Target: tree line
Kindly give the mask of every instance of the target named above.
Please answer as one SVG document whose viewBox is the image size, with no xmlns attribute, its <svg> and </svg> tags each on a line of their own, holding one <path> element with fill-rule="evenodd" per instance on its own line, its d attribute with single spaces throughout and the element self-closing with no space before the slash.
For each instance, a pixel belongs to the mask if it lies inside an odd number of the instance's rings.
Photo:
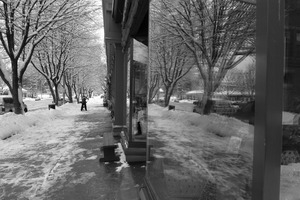
<svg viewBox="0 0 300 200">
<path fill-rule="evenodd" d="M 199 74 L 199 79 L 204 91 L 199 110 L 203 114 L 209 114 L 212 106 L 209 102 L 229 71 L 233 69 L 248 57 L 255 53 L 255 33 L 256 9 L 254 4 L 245 1 L 229 0 L 180 0 L 176 1 L 166 0 L 157 0 L 151 2 L 150 21 L 150 62 L 149 101 L 153 100 L 159 87 L 163 86 L 165 90 L 164 101 L 164 105 L 167 106 L 175 88 L 183 84 L 181 81 L 191 70 L 196 68 Z"/>
<path fill-rule="evenodd" d="M 26 84 L 30 84 L 33 79 L 37 79 L 41 82 L 46 82 L 51 93 L 55 103 L 58 104 L 59 98 L 58 88 L 60 84 L 66 86 L 67 90 L 66 93 L 72 103 L 73 92 L 79 98 L 79 93 L 88 92 L 94 89 L 84 82 L 96 74 L 89 75 L 88 71 L 100 68 L 99 64 L 92 59 L 88 59 L 84 56 L 96 56 L 95 52 L 101 54 L 101 46 L 96 44 L 93 32 L 96 26 L 93 22 L 100 9 L 99 5 L 96 5 L 94 1 L 86 0 L 49 0 L 45 1 L 35 0 L 2 0 L 0 3 L 0 39 L 1 43 L 0 76 L 3 81 L 8 87 L 13 97 L 15 110 L 16 115 L 23 113 L 22 103 L 22 88 L 26 79 Z M 33 71 L 28 69 L 34 67 L 37 72 L 41 75 L 36 75 Z M 24 79 L 26 70 L 31 77 Z"/>
</svg>

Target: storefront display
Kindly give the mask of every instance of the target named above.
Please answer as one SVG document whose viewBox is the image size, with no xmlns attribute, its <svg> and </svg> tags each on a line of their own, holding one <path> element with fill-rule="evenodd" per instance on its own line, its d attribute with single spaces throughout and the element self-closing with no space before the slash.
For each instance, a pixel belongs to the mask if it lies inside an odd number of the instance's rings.
<svg viewBox="0 0 300 200">
<path fill-rule="evenodd" d="M 300 104 L 300 56 L 300 0 L 275 1 L 271 0 L 191 1 L 180 0 L 176 1 L 162 0 L 140 1 L 116 1 L 112 4 L 113 10 L 112 15 L 116 23 L 120 26 L 118 43 L 122 44 L 122 52 L 126 53 L 127 59 L 122 67 L 126 67 L 127 87 L 127 129 L 125 133 L 129 142 L 143 146 L 143 155 L 147 151 L 145 184 L 140 189 L 149 199 L 170 200 L 191 199 L 234 200 L 294 200 L 299 198 L 300 146 L 299 138 Z M 110 63 L 119 59 L 110 53 Z"/>
<path fill-rule="evenodd" d="M 213 65 L 214 70 L 210 71 L 211 82 L 204 82 L 205 75 L 202 71 L 208 71 L 210 59 L 194 65 L 196 69 L 173 84 L 180 84 L 180 91 L 175 87 L 173 94 L 175 101 L 170 101 L 169 106 L 162 105 L 161 101 L 154 99 L 148 106 L 148 145 L 151 149 L 150 158 L 147 164 L 146 183 L 154 199 L 169 200 L 190 199 L 188 200 L 200 199 L 223 200 L 243 199 L 251 200 L 252 194 L 253 149 L 254 133 L 254 112 L 249 113 L 243 120 L 234 117 L 235 112 L 242 109 L 248 102 L 242 101 L 252 93 L 251 99 L 254 103 L 255 97 L 253 92 L 255 83 L 255 58 L 244 60 L 237 71 L 230 71 L 221 65 L 227 62 L 223 58 L 232 56 L 228 51 L 220 52 L 220 56 L 214 61 L 221 63 Z M 209 34 L 210 27 L 215 25 L 196 16 L 203 11 L 195 5 L 200 2 L 188 6 L 180 1 L 171 5 L 163 1 L 152 1 L 150 5 L 150 20 L 150 24 L 156 27 L 150 30 L 149 55 L 149 70 L 159 73 L 178 73 L 174 68 L 178 67 L 184 59 L 175 60 L 184 54 L 178 49 L 186 47 L 178 44 L 193 45 L 204 41 L 199 38 L 194 38 L 194 44 L 189 35 L 194 33 L 186 27 L 187 36 L 176 35 L 176 31 L 185 34 L 178 29 L 184 27 L 187 19 L 195 14 L 194 21 L 199 21 L 198 25 L 194 25 L 193 29 L 199 29 L 199 35 Z M 213 84 L 219 80 L 221 84 L 208 99 L 207 104 L 211 103 L 211 109 L 205 108 L 209 113 L 202 113 L 203 97 L 208 94 L 203 92 L 197 100 L 191 100 L 182 95 L 182 91 L 186 91 L 187 95 L 192 90 L 191 85 L 198 87 L 193 90 L 210 92 L 204 84 Z M 184 49 L 185 56 L 189 56 L 187 60 L 206 59 L 201 54 L 206 53 L 200 48 L 194 46 L 196 53 L 188 48 Z M 231 44 L 225 34 L 218 38 L 225 44 L 216 44 L 220 49 L 225 47 L 234 51 L 236 47 Z M 167 85 L 161 84 L 168 81 L 161 80 L 159 86 L 164 92 L 159 94 L 164 102 L 168 90 Z M 248 6 L 238 2 L 235 6 L 241 6 L 248 9 L 249 17 L 255 17 L 252 11 L 256 9 L 252 5 Z M 208 49 L 214 49 L 213 42 L 207 35 L 207 44 L 202 44 Z M 225 28 L 221 31 L 232 36 L 237 33 Z M 182 27 L 177 28 L 176 23 L 172 23 L 167 20 L 181 21 Z M 183 15 L 186 13 L 179 13 L 181 9 L 189 9 L 190 15 Z M 219 78 L 221 70 L 227 72 L 226 78 Z M 204 31 L 200 31 L 200 24 L 209 27 Z M 238 94 L 235 102 L 230 97 L 233 93 Z M 224 3 L 213 2 L 218 6 L 230 6 Z M 173 48 L 169 45 L 178 45 L 178 48 Z M 210 57 L 213 52 L 209 52 L 206 56 Z M 183 68 L 188 68 L 190 61 Z M 250 32 L 251 27 L 245 27 Z M 212 6 L 206 2 L 205 6 Z M 233 81 L 233 76 L 238 77 Z M 244 45 L 242 40 L 240 45 Z M 244 19 L 249 18 L 245 15 Z"/>
<path fill-rule="evenodd" d="M 129 130 L 128 133 L 128 137 L 130 141 L 134 141 L 141 140 L 146 141 L 147 125 L 147 57 L 148 59 L 147 47 L 141 43 L 135 40 L 131 40 L 131 45 L 128 51 L 128 63 L 127 67 L 128 71 L 127 80 L 127 87 L 128 85 L 127 94 L 128 100 L 127 107 L 128 105 L 127 112 L 127 117 Z"/>
</svg>

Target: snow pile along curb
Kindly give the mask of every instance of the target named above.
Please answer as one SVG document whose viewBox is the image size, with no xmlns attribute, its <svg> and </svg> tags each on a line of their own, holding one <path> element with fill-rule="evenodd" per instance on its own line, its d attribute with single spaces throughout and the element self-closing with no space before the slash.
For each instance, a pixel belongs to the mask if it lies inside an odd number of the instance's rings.
<svg viewBox="0 0 300 200">
<path fill-rule="evenodd" d="M 60 116 L 60 109 L 56 110 L 48 110 L 50 111 L 43 109 L 45 110 L 40 110 L 32 112 L 27 113 L 23 115 L 17 115 L 13 113 L 8 113 L 0 116 L 0 139 L 5 139 L 13 135 L 22 133 L 23 132 L 29 127 L 35 126 L 38 124 L 44 123 L 48 121 L 52 121 Z"/>
</svg>

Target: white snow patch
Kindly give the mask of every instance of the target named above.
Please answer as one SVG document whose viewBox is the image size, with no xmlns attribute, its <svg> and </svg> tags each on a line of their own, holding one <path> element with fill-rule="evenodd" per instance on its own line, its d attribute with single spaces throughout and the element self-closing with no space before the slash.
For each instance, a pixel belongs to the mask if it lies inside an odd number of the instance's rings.
<svg viewBox="0 0 300 200">
<path fill-rule="evenodd" d="M 95 156 L 92 156 L 86 159 L 87 160 L 96 160 L 97 159 L 97 155 L 93 155 Z"/>
<path fill-rule="evenodd" d="M 118 149 L 117 147 L 116 151 L 120 156 L 120 161 L 119 161 L 121 164 L 122 165 L 116 168 L 116 172 L 119 172 L 124 168 L 130 167 L 128 163 L 126 161 L 126 157 L 121 144 L 119 142 L 118 145 Z"/>
<path fill-rule="evenodd" d="M 1 161 L 0 166 L 0 174 L 1 176 L 0 187 L 4 187 L 7 183 L 13 187 L 17 186 L 25 189 L 20 193 L 18 198 L 23 199 L 46 199 L 45 194 L 54 184 L 60 184 L 56 187 L 62 187 L 66 181 L 66 174 L 70 172 L 74 163 L 81 160 L 86 159 L 83 155 L 86 151 L 77 144 L 84 139 L 86 130 L 90 126 L 90 122 L 81 121 L 76 123 L 77 116 L 87 114 L 80 111 L 80 105 L 75 104 L 68 104 L 58 107 L 54 110 L 40 109 L 34 111 L 30 111 L 23 115 L 16 115 L 13 113 L 8 113 L 0 116 L 0 157 Z M 76 182 L 85 184 L 95 173 L 89 173 L 81 176 Z M 93 99 L 88 103 L 98 105 L 101 101 Z M 0 200 L 6 196 L 5 191 L 0 193 Z M 96 106 L 91 106 L 91 109 L 100 109 Z M 90 159 L 95 158 L 91 155 Z M 48 102 L 45 100 L 46 106 Z M 8 139 L 2 140 L 4 138 Z"/>
<path fill-rule="evenodd" d="M 80 174 L 80 178 L 76 179 L 71 181 L 72 184 L 79 184 L 77 183 L 82 184 L 86 184 L 92 177 L 96 176 L 96 173 L 94 172 L 88 172 Z"/>
</svg>

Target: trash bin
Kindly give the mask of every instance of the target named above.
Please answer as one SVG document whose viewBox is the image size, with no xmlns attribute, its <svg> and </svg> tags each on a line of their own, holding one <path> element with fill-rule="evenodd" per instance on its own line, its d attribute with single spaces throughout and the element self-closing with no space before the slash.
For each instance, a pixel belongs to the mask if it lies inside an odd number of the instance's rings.
<svg viewBox="0 0 300 200">
<path fill-rule="evenodd" d="M 55 109 L 55 104 L 49 104 L 48 107 L 49 111 L 51 109 Z"/>
</svg>

